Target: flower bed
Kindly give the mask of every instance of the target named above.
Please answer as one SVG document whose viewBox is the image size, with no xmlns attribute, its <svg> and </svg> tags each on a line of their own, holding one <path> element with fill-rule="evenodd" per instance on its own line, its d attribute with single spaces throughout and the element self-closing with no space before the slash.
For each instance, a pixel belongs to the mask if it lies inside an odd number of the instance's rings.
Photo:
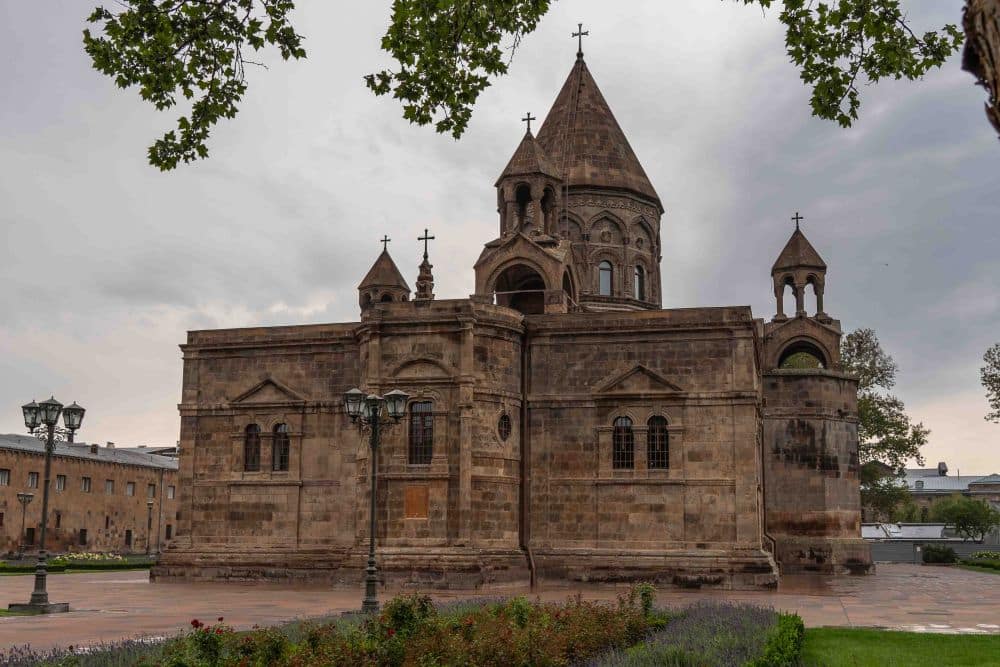
<svg viewBox="0 0 1000 667">
<path fill-rule="evenodd" d="M 0 653 L 0 664 L 16 667 L 38 664 L 86 666 L 122 665 L 224 667 L 259 665 L 294 667 L 478 665 L 516 666 L 721 665 L 780 666 L 794 664 L 801 648 L 802 625 L 797 616 L 780 615 L 770 609 L 719 602 L 703 603 L 675 612 L 653 609 L 654 588 L 646 584 L 638 586 L 612 604 L 584 601 L 578 597 L 563 604 L 532 602 L 522 597 L 499 601 L 477 601 L 435 606 L 427 595 L 404 595 L 389 601 L 379 616 L 354 616 L 237 632 L 220 617 L 210 624 L 194 618 L 187 633 L 158 644 L 130 642 L 93 649 L 34 654 L 22 648 Z"/>
</svg>

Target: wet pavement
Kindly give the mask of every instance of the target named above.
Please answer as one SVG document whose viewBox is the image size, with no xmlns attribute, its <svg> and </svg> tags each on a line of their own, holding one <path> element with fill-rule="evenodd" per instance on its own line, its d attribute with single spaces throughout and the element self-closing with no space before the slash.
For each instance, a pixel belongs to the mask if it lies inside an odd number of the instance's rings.
<svg viewBox="0 0 1000 667">
<path fill-rule="evenodd" d="M 47 583 L 52 602 L 70 602 L 70 613 L 30 617 L 0 617 L 0 647 L 24 644 L 40 647 L 83 645 L 138 636 L 162 636 L 184 631 L 194 617 L 210 623 L 220 616 L 236 628 L 268 625 L 299 618 L 336 614 L 360 607 L 362 588 L 291 587 L 278 584 L 229 583 L 150 583 L 146 571 L 52 574 Z M 658 604 L 675 608 L 706 599 L 744 601 L 799 613 L 807 626 L 877 627 L 928 632 L 1000 634 L 1000 576 L 952 568 L 899 564 L 880 564 L 876 575 L 827 577 L 808 575 L 785 575 L 777 591 L 713 591 L 664 589 L 658 593 Z M 628 585 L 548 584 L 531 594 L 526 588 L 508 587 L 470 591 L 428 591 L 440 600 L 525 595 L 558 602 L 579 593 L 586 599 L 611 600 L 628 589 Z M 33 583 L 31 576 L 0 576 L 0 604 L 27 600 Z"/>
</svg>

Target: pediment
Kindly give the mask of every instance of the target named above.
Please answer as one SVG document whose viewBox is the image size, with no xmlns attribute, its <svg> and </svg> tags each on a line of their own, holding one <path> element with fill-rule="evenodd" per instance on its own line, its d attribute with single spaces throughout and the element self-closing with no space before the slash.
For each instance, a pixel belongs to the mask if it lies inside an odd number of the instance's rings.
<svg viewBox="0 0 1000 667">
<path fill-rule="evenodd" d="M 616 395 L 627 394 L 674 394 L 683 392 L 683 389 L 659 373 L 641 364 L 617 373 L 598 385 L 595 389 L 595 393 Z"/>
<path fill-rule="evenodd" d="M 240 395 L 230 401 L 231 404 L 252 404 L 301 403 L 306 402 L 306 398 L 273 378 L 268 377 Z"/>
<path fill-rule="evenodd" d="M 532 240 L 524 234 L 519 232 L 502 239 L 500 243 L 494 246 L 487 244 L 473 268 L 478 268 L 487 263 L 502 263 L 515 258 L 525 258 L 532 259 L 543 265 L 551 263 L 561 263 L 565 258 L 565 250 L 560 248 L 547 249 Z"/>
</svg>

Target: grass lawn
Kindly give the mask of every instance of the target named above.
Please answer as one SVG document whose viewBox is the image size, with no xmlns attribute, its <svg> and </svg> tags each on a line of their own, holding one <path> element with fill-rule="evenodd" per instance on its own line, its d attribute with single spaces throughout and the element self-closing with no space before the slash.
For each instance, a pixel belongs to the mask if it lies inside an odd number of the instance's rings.
<svg viewBox="0 0 1000 667">
<path fill-rule="evenodd" d="M 0 608 L 0 617 L 15 616 L 19 616 L 32 615 L 26 612 L 17 612 L 8 610 L 4 608 Z"/>
<path fill-rule="evenodd" d="M 857 629 L 825 628 L 813 628 L 806 631 L 801 664 L 812 667 L 874 667 L 897 666 L 901 667 L 988 666 L 996 666 L 1000 661 L 1000 635 L 950 635 Z"/>
<path fill-rule="evenodd" d="M 959 568 L 971 571 L 989 573 L 989 574 L 1000 575 L 1000 570 L 995 569 L 986 567 L 982 567 L 961 563 L 957 565 Z"/>
</svg>

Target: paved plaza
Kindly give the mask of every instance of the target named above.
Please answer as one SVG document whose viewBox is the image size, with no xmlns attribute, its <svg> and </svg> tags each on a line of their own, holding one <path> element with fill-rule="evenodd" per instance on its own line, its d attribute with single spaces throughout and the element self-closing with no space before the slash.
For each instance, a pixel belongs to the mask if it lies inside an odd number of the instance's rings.
<svg viewBox="0 0 1000 667">
<path fill-rule="evenodd" d="M 192 618 L 213 621 L 220 616 L 237 628 L 272 624 L 297 618 L 321 616 L 359 608 L 362 595 L 361 582 L 356 588 L 290 587 L 274 584 L 228 583 L 150 583 L 146 571 L 50 574 L 48 587 L 52 601 L 69 601 L 71 613 L 37 617 L 0 617 L 0 646 L 30 644 L 39 648 L 90 644 L 129 637 L 169 635 L 187 629 Z M 778 592 L 736 592 L 665 589 L 658 594 L 660 605 L 681 607 L 703 599 L 726 599 L 752 602 L 799 613 L 808 626 L 877 627 L 934 632 L 977 632 L 1000 633 L 1000 576 L 958 569 L 901 564 L 881 564 L 874 576 L 817 577 L 802 575 L 785 575 Z M 485 591 L 431 591 L 436 598 L 443 599 L 525 594 L 558 601 L 580 592 L 585 598 L 613 600 L 627 585 L 545 585 L 535 592 L 509 587 Z M 0 576 L 0 603 L 27 600 L 33 579 L 29 576 Z"/>
</svg>

